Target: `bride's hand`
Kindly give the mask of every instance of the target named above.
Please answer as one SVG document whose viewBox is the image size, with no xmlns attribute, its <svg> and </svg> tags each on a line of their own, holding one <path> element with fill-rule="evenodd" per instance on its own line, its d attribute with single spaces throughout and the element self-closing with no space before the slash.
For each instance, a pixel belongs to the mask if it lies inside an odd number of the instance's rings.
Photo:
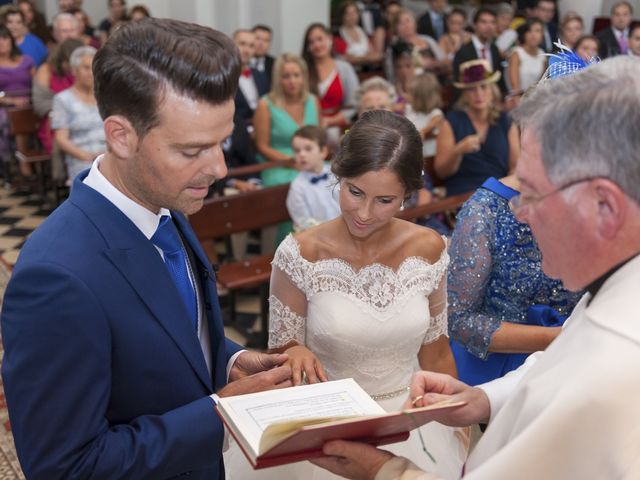
<svg viewBox="0 0 640 480">
<path fill-rule="evenodd" d="M 309 384 L 314 383 L 323 382 L 328 380 L 322 366 L 316 356 L 307 348 L 301 345 L 295 345 L 284 352 L 289 356 L 289 360 L 285 363 L 290 366 L 292 371 L 292 382 L 294 386 L 302 384 L 304 376 Z"/>
</svg>

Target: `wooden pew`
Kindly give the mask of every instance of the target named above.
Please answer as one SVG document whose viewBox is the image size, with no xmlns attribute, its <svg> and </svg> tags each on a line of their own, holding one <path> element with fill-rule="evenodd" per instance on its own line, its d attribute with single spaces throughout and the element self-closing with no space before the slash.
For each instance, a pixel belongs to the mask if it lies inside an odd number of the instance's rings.
<svg viewBox="0 0 640 480">
<path fill-rule="evenodd" d="M 44 196 L 45 188 L 45 168 L 51 161 L 51 156 L 42 149 L 38 148 L 34 149 L 29 147 L 29 141 L 30 137 L 35 137 L 40 126 L 41 120 L 34 112 L 31 106 L 22 108 L 12 108 L 7 110 L 10 131 L 11 135 L 15 137 L 16 143 L 15 157 L 21 164 L 34 164 L 38 177 L 40 194 Z"/>
<path fill-rule="evenodd" d="M 188 218 L 212 263 L 217 264 L 218 258 L 214 241 L 227 237 L 232 234 L 265 228 L 290 220 L 286 205 L 286 198 L 289 188 L 289 183 L 240 194 L 215 198 L 206 201 L 202 209 Z M 232 317 L 235 316 L 235 292 L 245 289 L 259 287 L 261 299 L 261 314 L 262 328 L 261 337 L 251 347 L 266 348 L 268 331 L 268 291 L 273 254 L 265 254 L 240 261 L 221 264 L 217 273 L 218 284 L 229 292 L 231 304 Z"/>
</svg>

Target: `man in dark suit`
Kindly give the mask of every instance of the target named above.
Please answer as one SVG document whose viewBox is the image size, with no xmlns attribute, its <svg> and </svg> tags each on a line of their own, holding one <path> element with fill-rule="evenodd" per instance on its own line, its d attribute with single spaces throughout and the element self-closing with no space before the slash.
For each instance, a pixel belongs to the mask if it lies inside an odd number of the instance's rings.
<svg viewBox="0 0 640 480">
<path fill-rule="evenodd" d="M 633 17 L 633 9 L 631 4 L 626 1 L 621 1 L 614 4 L 611 9 L 611 26 L 600 31 L 596 35 L 599 42 L 599 56 L 603 59 L 612 56 L 628 53 L 629 30 Z"/>
<path fill-rule="evenodd" d="M 504 74 L 502 66 L 500 53 L 494 42 L 496 34 L 496 15 L 494 11 L 485 7 L 481 7 L 476 12 L 473 21 L 474 33 L 471 41 L 461 47 L 454 57 L 453 64 L 454 80 L 459 82 L 459 68 L 461 64 L 470 60 L 479 59 L 486 59 L 491 65 L 494 72 L 501 72 L 501 77 L 498 83 L 499 88 L 503 94 L 507 91 L 506 85 L 504 81 Z M 460 92 L 456 92 L 457 97 Z"/>
<path fill-rule="evenodd" d="M 446 16 L 448 4 L 448 0 L 428 0 L 429 8 L 418 20 L 417 25 L 418 34 L 427 35 L 437 40 L 445 33 L 447 32 L 446 20 Z"/>
<path fill-rule="evenodd" d="M 254 57 L 255 47 L 255 35 L 251 30 L 239 29 L 234 32 L 233 39 L 240 53 L 241 65 L 241 74 L 239 79 L 239 83 L 235 98 L 235 105 L 237 115 L 246 120 L 251 121 L 259 99 L 265 94 L 269 92 L 270 81 L 268 81 L 267 76 L 261 74 L 250 66 L 251 59 Z"/>
<path fill-rule="evenodd" d="M 69 199 L 36 230 L 24 246 L 5 295 L 1 320 L 5 354 L 2 370 L 11 423 L 19 458 L 27 479 L 105 478 L 158 479 L 187 475 L 191 478 L 213 480 L 224 477 L 222 451 L 224 428 L 214 408 L 216 396 L 225 396 L 290 385 L 291 368 L 281 365 L 287 357 L 245 351 L 224 336 L 215 283 L 215 274 L 185 217 L 201 208 L 210 184 L 226 175 L 221 145 L 233 129 L 234 97 L 241 65 L 231 39 L 206 27 L 170 20 L 151 19 L 144 22 L 130 22 L 117 29 L 95 57 L 93 67 L 97 104 L 103 119 L 108 151 L 75 179 Z"/>
<path fill-rule="evenodd" d="M 529 10 L 529 18 L 539 18 L 544 23 L 543 32 L 543 40 L 540 46 L 545 52 L 550 53 L 555 49 L 553 43 L 558 41 L 558 27 L 555 20 L 556 8 L 556 4 L 554 0 L 536 0 L 532 9 Z"/>
<path fill-rule="evenodd" d="M 250 62 L 250 66 L 253 70 L 255 75 L 260 75 L 264 78 L 263 83 L 266 87 L 266 92 L 270 91 L 271 87 L 272 71 L 274 63 L 274 57 L 268 54 L 270 48 L 272 37 L 272 31 L 270 27 L 262 24 L 258 24 L 253 27 L 252 31 L 254 34 L 254 55 Z"/>
</svg>

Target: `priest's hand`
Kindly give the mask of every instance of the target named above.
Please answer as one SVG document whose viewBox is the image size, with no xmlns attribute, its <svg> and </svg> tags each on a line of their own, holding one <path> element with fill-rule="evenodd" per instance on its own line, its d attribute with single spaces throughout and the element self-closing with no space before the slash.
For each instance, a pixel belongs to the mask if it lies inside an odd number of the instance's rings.
<svg viewBox="0 0 640 480">
<path fill-rule="evenodd" d="M 354 480 L 373 480 L 376 476 L 378 472 L 387 461 L 393 458 L 393 454 L 376 448 L 366 444 L 337 440 L 326 443 L 323 448 L 323 453 L 328 456 L 311 460 L 312 463 L 333 473 Z"/>
<path fill-rule="evenodd" d="M 433 372 L 421 371 L 414 374 L 410 388 L 410 396 L 404 406 L 405 409 L 416 408 L 426 406 L 446 400 L 455 402 L 460 401 L 467 402 L 467 405 L 451 410 L 440 412 L 433 419 L 439 422 L 451 426 L 463 427 L 478 423 L 487 423 L 490 416 L 490 405 L 488 397 L 482 389 L 470 386 L 448 375 Z"/>
</svg>

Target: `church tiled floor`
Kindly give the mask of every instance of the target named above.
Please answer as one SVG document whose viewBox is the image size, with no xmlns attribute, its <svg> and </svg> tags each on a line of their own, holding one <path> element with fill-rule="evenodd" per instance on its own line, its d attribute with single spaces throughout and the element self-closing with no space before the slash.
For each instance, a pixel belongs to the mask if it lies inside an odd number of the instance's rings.
<svg viewBox="0 0 640 480">
<path fill-rule="evenodd" d="M 16 192 L 9 188 L 0 186 L 0 258 L 4 264 L 10 268 L 16 263 L 22 246 L 31 233 L 42 223 L 53 210 L 52 202 L 44 203 L 42 198 L 37 195 L 31 195 L 21 192 Z M 258 313 L 260 309 L 260 304 L 258 296 L 253 294 L 239 294 L 236 299 L 236 309 L 244 318 L 244 324 L 255 317 L 255 325 L 259 328 L 259 323 Z M 244 345 L 247 339 L 243 333 L 232 327 L 227 326 L 224 330 L 230 339 Z M 221 297 L 221 302 L 225 304 L 225 298 Z"/>
</svg>

